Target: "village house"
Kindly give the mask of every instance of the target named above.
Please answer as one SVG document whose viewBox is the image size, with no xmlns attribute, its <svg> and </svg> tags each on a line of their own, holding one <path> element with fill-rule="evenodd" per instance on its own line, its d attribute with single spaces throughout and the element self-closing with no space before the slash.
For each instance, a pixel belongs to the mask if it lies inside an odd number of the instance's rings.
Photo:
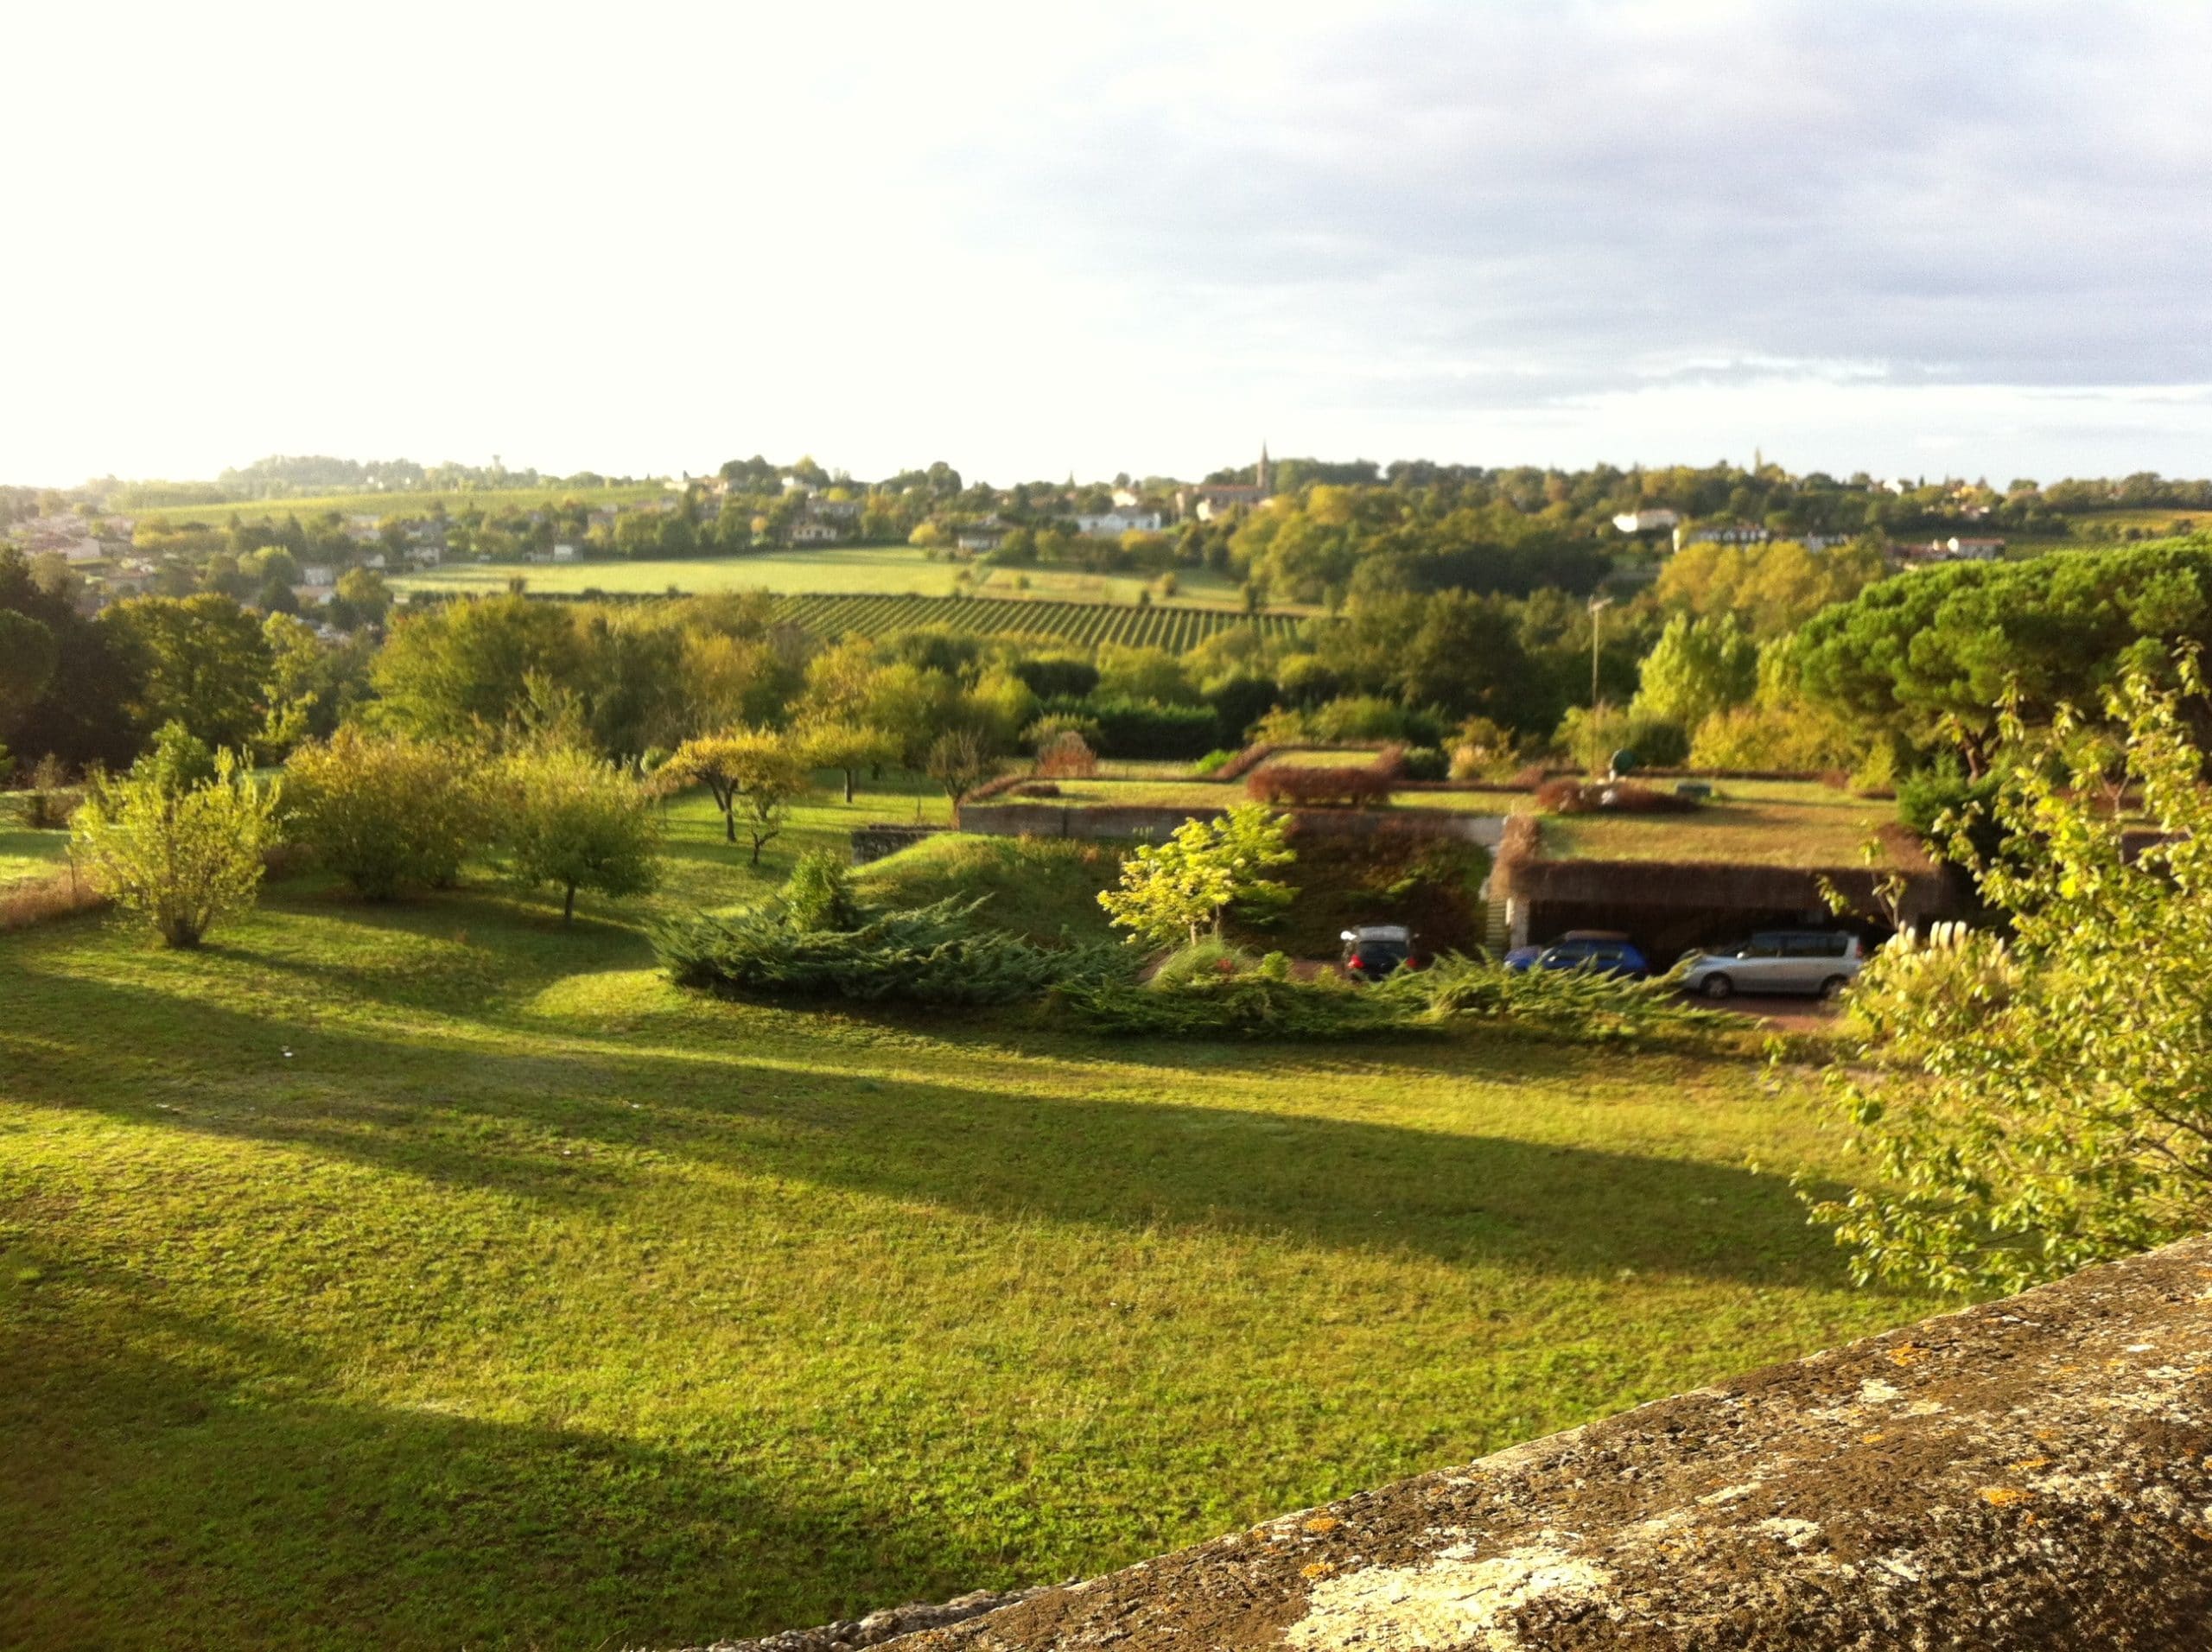
<svg viewBox="0 0 2212 1652">
<path fill-rule="evenodd" d="M 1123 533 L 1133 531 L 1158 532 L 1162 525 L 1162 518 L 1159 512 L 1117 510 L 1097 515 L 1077 515 L 1074 519 L 1078 534 L 1093 537 L 1117 537 Z"/>
<path fill-rule="evenodd" d="M 1634 534 L 1671 530 L 1676 527 L 1681 520 L 1679 513 L 1670 508 L 1656 507 L 1617 514 L 1611 520 L 1616 531 L 1624 534 Z"/>
<path fill-rule="evenodd" d="M 1005 524 L 994 518 L 964 526 L 956 531 L 955 543 L 960 550 L 985 555 L 996 550 L 1003 544 L 1009 530 Z"/>
</svg>

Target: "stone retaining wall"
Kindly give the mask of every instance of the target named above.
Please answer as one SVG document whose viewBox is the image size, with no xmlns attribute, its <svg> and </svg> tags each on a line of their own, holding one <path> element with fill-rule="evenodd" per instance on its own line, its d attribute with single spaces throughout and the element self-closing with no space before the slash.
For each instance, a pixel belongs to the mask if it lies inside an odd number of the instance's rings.
<svg viewBox="0 0 2212 1652">
<path fill-rule="evenodd" d="M 1217 1652 L 1262 1648 L 1307 1652 L 1548 1652 L 1934 1649 L 2202 1649 L 2212 1645 L 2212 1240 L 2196 1239 L 2028 1293 L 1642 1407 L 1604 1421 L 1228 1535 L 1190 1550 L 892 1644 L 915 1652 Z"/>
<path fill-rule="evenodd" d="M 966 804 L 961 810 L 961 829 L 978 834 L 1122 840 L 1146 836 L 1162 841 L 1188 820 L 1211 818 L 1242 797 L 1225 799 L 1220 808 L 1190 808 L 1160 805 L 1063 805 L 1043 802 Z M 1302 831 L 1315 836 L 1370 836 L 1386 832 L 1431 833 L 1495 848 L 1503 831 L 1504 816 L 1418 809 L 1293 810 Z"/>
<path fill-rule="evenodd" d="M 850 831 L 851 863 L 855 866 L 868 864 L 949 829 L 937 827 L 873 823 Z"/>
</svg>

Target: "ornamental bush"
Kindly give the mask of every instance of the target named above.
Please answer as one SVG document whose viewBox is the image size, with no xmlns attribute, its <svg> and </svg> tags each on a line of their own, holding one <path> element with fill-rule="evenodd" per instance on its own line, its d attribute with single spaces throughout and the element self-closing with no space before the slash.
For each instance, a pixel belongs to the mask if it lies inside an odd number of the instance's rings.
<svg viewBox="0 0 2212 1652">
<path fill-rule="evenodd" d="M 296 749 L 288 764 L 290 835 L 369 900 L 391 899 L 409 887 L 450 887 L 468 857 L 488 845 L 494 829 L 492 802 L 477 753 L 459 747 L 396 734 L 373 735 L 349 727 L 326 741 Z"/>
<path fill-rule="evenodd" d="M 264 852 L 275 843 L 279 789 L 257 784 L 232 751 L 216 753 L 204 778 L 189 772 L 195 766 L 174 741 L 142 759 L 126 777 L 98 782 L 71 824 L 74 849 L 96 888 L 150 925 L 168 947 L 194 948 L 216 925 L 251 909 L 263 874 Z"/>
</svg>

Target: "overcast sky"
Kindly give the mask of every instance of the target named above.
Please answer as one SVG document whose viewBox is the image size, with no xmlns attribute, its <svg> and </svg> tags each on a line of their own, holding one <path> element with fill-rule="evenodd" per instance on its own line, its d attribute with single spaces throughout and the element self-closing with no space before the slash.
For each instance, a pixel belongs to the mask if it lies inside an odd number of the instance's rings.
<svg viewBox="0 0 2212 1652">
<path fill-rule="evenodd" d="M 94 474 L 202 476 L 273 451 L 671 473 L 760 451 L 878 474 L 940 457 L 986 479 L 1202 472 L 1252 451 L 1495 463 L 1748 461 L 1755 447 L 1796 469 L 1982 476 L 2212 470 L 2212 8 L 2178 4 L 1139 4 L 477 5 L 468 0 L 125 5 L 10 7 L 0 26 L 0 171 L 10 230 L 0 266 L 0 480 L 65 484 Z"/>
</svg>

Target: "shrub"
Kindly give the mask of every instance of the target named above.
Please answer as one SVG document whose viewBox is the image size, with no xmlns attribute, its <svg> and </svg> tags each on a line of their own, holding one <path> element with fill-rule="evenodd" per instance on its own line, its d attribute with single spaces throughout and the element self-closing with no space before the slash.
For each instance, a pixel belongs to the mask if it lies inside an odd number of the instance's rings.
<svg viewBox="0 0 2212 1652">
<path fill-rule="evenodd" d="M 1035 769 L 1036 775 L 1055 778 L 1077 778 L 1092 777 L 1097 772 L 1097 760 L 1093 749 L 1080 733 L 1073 729 L 1062 729 L 1038 746 Z"/>
<path fill-rule="evenodd" d="M 1062 734 L 1073 733 L 1095 752 L 1099 740 L 1099 725 L 1094 718 L 1065 712 L 1053 712 L 1036 719 L 1022 730 L 1020 739 L 1033 751 L 1039 751 Z"/>
<path fill-rule="evenodd" d="M 1104 755 L 1117 758 L 1192 761 L 1218 744 L 1217 721 L 1211 707 L 1165 704 L 1118 698 L 1095 698 L 1074 702 L 1054 702 L 1046 711 L 1086 717 L 1097 729 L 1096 749 Z"/>
<path fill-rule="evenodd" d="M 1294 899 L 1296 891 L 1266 875 L 1296 858 L 1287 842 L 1287 821 L 1256 803 L 1236 805 L 1212 821 L 1186 820 L 1165 843 L 1142 845 L 1122 865 L 1119 887 L 1101 893 L 1097 899 L 1116 926 L 1130 931 L 1130 941 L 1156 946 L 1198 941 L 1202 925 L 1218 934 L 1224 915 L 1233 909 L 1247 922 L 1266 922 Z"/>
<path fill-rule="evenodd" d="M 1446 780 L 1450 775 L 1450 765 L 1445 752 L 1436 747 L 1425 746 L 1411 748 L 1405 752 L 1402 759 L 1402 778 L 1411 780 L 1430 782 Z"/>
<path fill-rule="evenodd" d="M 1237 753 L 1226 749 L 1217 749 L 1198 759 L 1193 766 L 1193 773 L 1201 776 L 1214 775 L 1235 761 Z"/>
<path fill-rule="evenodd" d="M 1554 739 L 1586 772 L 1600 772 L 1609 769 L 1613 753 L 1622 750 L 1630 751 L 1641 765 L 1663 766 L 1681 763 L 1689 752 L 1687 733 L 1678 724 L 1609 707 L 1574 708 L 1565 714 Z"/>
<path fill-rule="evenodd" d="M 1627 1038 L 1710 1025 L 1709 1014 L 1682 1003 L 1670 976 L 1638 979 L 1605 975 L 1592 970 L 1514 970 L 1485 957 L 1471 957 L 1454 953 L 1438 957 L 1427 970 L 1395 975 L 1379 990 L 1415 999 L 1431 1020 L 1464 1018 L 1516 1025 L 1545 1033 L 1580 1038 Z"/>
<path fill-rule="evenodd" d="M 983 901 L 949 899 L 927 906 L 864 916 L 852 928 L 809 930 L 785 909 L 721 916 L 704 914 L 655 928 L 652 943 L 663 966 L 678 985 L 728 993 L 950 1005 L 1005 1004 L 1034 999 L 1075 970 L 1105 971 L 1112 948 L 1052 949 L 981 924 L 975 915 Z"/>
<path fill-rule="evenodd" d="M 1326 1039 L 1407 1032 L 1414 1023 L 1422 1007 L 1415 1001 L 1357 987 L 1331 973 L 1302 982 L 1293 978 L 1287 957 L 1274 952 L 1255 962 L 1233 949 L 1202 943 L 1172 956 L 1147 982 L 1098 975 L 1072 978 L 1059 989 L 1058 1000 L 1096 1030 L 1125 1036 L 1264 1038 L 1271 1039 Z"/>
<path fill-rule="evenodd" d="M 251 908 L 262 877 L 264 852 L 274 841 L 279 789 L 257 785 L 232 752 L 218 753 L 206 778 L 189 778 L 193 768 L 181 741 L 173 740 L 140 760 L 127 777 L 97 785 L 72 823 L 74 846 L 94 888 L 149 924 L 168 947 L 193 948 L 216 925 Z"/>
<path fill-rule="evenodd" d="M 408 885 L 445 887 L 455 881 L 467 856 L 490 842 L 493 824 L 490 799 L 476 770 L 477 756 L 461 748 L 394 735 L 377 736 L 346 728 L 322 744 L 306 744 L 295 751 L 289 764 L 291 835 L 368 899 L 390 899 Z"/>
<path fill-rule="evenodd" d="M 33 766 L 22 815 L 26 826 L 34 829 L 57 829 L 66 828 L 86 797 L 85 788 L 69 785 L 67 770 L 58 757 L 49 752 Z"/>
<path fill-rule="evenodd" d="M 800 855 L 779 896 L 785 912 L 798 926 L 810 932 L 849 930 L 859 920 L 860 905 L 851 886 L 849 868 L 829 851 L 812 850 Z"/>
<path fill-rule="evenodd" d="M 555 750 L 512 758 L 502 773 L 506 810 L 505 836 L 516 877 L 529 886 L 550 885 L 563 891 L 563 923 L 572 919 L 575 893 L 583 888 L 618 898 L 649 892 L 658 881 L 659 816 L 650 792 L 637 781 L 586 753 Z"/>
<path fill-rule="evenodd" d="M 1567 815 L 1593 813 L 1639 814 L 1675 814 L 1692 812 L 1700 806 L 1697 799 L 1627 782 L 1593 782 L 1561 778 L 1547 781 L 1535 789 L 1535 800 L 1540 808 L 1550 813 Z"/>
<path fill-rule="evenodd" d="M 1363 808 L 1389 804 L 1394 776 L 1372 766 L 1343 767 L 1276 764 L 1259 769 L 1247 778 L 1246 791 L 1254 798 L 1276 806 L 1312 807 L 1338 805 Z"/>
</svg>

